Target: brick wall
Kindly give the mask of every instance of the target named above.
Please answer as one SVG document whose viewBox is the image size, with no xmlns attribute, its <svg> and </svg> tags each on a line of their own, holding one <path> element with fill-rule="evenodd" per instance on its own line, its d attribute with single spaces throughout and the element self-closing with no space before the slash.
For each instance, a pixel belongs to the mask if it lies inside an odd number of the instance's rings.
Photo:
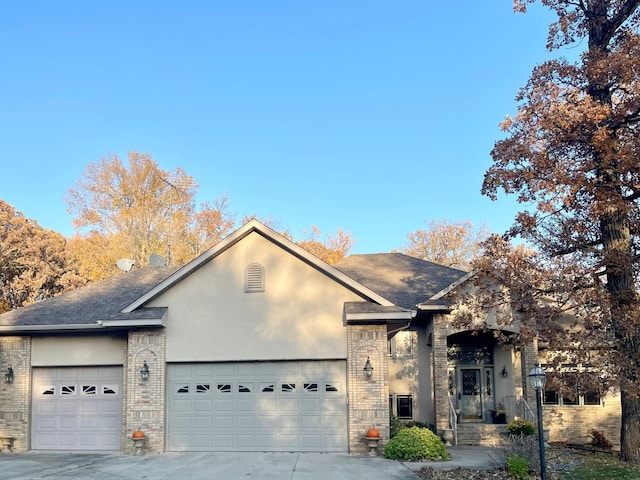
<svg viewBox="0 0 640 480">
<path fill-rule="evenodd" d="M 588 444 L 591 440 L 587 434 L 593 429 L 600 431 L 616 448 L 620 447 L 621 412 L 620 395 L 611 395 L 604 398 L 604 404 L 600 406 L 543 406 L 544 428 L 550 429 L 550 442 L 567 442 L 581 444 Z"/>
<path fill-rule="evenodd" d="M 355 326 L 349 325 L 347 329 L 347 369 L 349 400 L 349 451 L 353 454 L 365 454 L 368 450 L 363 438 L 369 428 L 375 427 L 380 431 L 381 439 L 379 446 L 381 452 L 389 437 L 389 412 L 388 401 L 389 391 L 388 378 L 387 331 L 386 325 Z M 368 357 L 374 369 L 371 377 L 367 378 L 362 371 Z"/>
<path fill-rule="evenodd" d="M 125 389 L 125 402 L 123 416 L 124 426 L 123 450 L 128 453 L 134 453 L 135 449 L 131 437 L 133 431 L 139 429 L 145 433 L 145 452 L 162 453 L 165 449 L 165 362 L 166 342 L 164 330 L 141 330 L 129 332 L 125 369 L 126 374 Z M 149 379 L 145 381 L 141 380 L 140 370 L 146 360 L 150 371 Z"/>
<path fill-rule="evenodd" d="M 448 379 L 447 348 L 448 318 L 444 315 L 434 315 L 433 322 L 433 359 L 434 363 L 433 367 L 434 377 L 435 423 L 437 432 L 442 435 L 442 430 L 450 428 L 449 421 L 449 398 Z"/>
<path fill-rule="evenodd" d="M 14 437 L 13 446 L 13 452 L 25 452 L 29 450 L 30 426 L 30 416 L 31 354 L 31 337 L 1 337 L 0 342 L 0 436 Z M 10 384 L 6 383 L 5 376 L 8 365 L 12 365 L 14 372 L 14 381 Z"/>
</svg>

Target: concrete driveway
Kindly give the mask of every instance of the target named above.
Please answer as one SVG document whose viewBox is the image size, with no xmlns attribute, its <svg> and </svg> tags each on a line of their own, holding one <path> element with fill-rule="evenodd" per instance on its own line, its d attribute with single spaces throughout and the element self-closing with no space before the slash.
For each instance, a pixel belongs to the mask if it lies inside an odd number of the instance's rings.
<svg viewBox="0 0 640 480">
<path fill-rule="evenodd" d="M 246 480 L 250 479 L 271 480 L 357 480 L 364 478 L 371 480 L 414 480 L 419 479 L 408 465 L 378 457 L 357 456 L 344 454 L 294 453 L 170 453 L 158 455 L 133 456 L 120 454 L 74 453 L 40 453 L 0 454 L 0 477 L 4 479 L 66 479 L 116 480 L 121 479 L 187 479 Z"/>
</svg>

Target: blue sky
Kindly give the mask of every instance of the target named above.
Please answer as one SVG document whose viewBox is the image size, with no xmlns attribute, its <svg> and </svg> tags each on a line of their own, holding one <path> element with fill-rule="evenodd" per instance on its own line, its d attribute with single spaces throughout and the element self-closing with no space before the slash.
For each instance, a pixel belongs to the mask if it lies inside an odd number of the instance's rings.
<svg viewBox="0 0 640 480">
<path fill-rule="evenodd" d="M 406 234 L 425 227 L 428 220 L 469 220 L 499 233 L 509 227 L 518 208 L 514 200 L 503 196 L 495 203 L 479 194 L 484 173 L 491 163 L 490 149 L 502 135 L 497 124 L 516 110 L 515 95 L 528 78 L 534 65 L 549 57 L 544 47 L 550 14 L 539 7 L 525 15 L 512 13 L 512 0 L 448 2 L 416 1 L 195 1 L 29 1 L 4 3 L 0 9 L 0 167 L 0 198 L 43 226 L 69 236 L 73 233 L 63 196 L 80 178 L 87 165 L 113 152 L 125 159 L 128 151 L 150 152 L 163 170 L 183 167 L 200 185 L 198 201 L 211 201 L 226 193 L 238 220 L 248 213 L 274 218 L 297 238 L 314 224 L 324 233 L 348 230 L 356 241 L 352 253 L 387 252 L 406 244 Z"/>
</svg>

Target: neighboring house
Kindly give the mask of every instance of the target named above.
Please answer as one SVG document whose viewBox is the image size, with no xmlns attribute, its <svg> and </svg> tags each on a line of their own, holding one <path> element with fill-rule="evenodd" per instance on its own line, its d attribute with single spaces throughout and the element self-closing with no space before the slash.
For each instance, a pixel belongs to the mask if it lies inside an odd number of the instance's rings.
<svg viewBox="0 0 640 480">
<path fill-rule="evenodd" d="M 397 253 L 351 256 L 331 267 L 254 219 L 181 269 L 148 266 L 0 316 L 0 367 L 5 373 L 11 365 L 14 380 L 0 382 L 0 437 L 13 437 L 13 451 L 44 450 L 135 450 L 130 435 L 139 428 L 145 432 L 147 451 L 309 451 L 366 453 L 365 432 L 373 426 L 381 430 L 383 442 L 388 440 L 390 415 L 434 426 L 440 432 L 451 427 L 453 411 L 458 410 L 462 426 L 480 426 L 498 431 L 492 419 L 502 413 L 507 420 L 524 414 L 524 401 L 534 406 L 534 394 L 527 385 L 526 373 L 539 360 L 535 345 L 516 350 L 499 345 L 490 333 L 477 335 L 452 329 L 448 292 L 465 287 L 469 274 Z M 587 426 L 579 417 L 584 411 L 619 420 L 619 402 L 585 397 L 571 406 L 559 399 L 547 412 L 557 439 L 584 437 Z M 480 443 L 490 437 L 486 431 L 468 431 L 466 443 Z M 148 368 L 148 379 L 142 377 L 141 369 Z"/>
</svg>

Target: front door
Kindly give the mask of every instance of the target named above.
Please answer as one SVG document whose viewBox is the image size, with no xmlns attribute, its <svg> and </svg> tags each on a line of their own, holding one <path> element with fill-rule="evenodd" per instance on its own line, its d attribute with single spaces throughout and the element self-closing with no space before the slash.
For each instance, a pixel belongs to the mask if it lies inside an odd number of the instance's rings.
<svg viewBox="0 0 640 480">
<path fill-rule="evenodd" d="M 460 383 L 459 387 L 460 397 L 460 408 L 463 418 L 472 419 L 482 419 L 482 392 L 481 369 L 477 368 L 460 368 Z"/>
</svg>

